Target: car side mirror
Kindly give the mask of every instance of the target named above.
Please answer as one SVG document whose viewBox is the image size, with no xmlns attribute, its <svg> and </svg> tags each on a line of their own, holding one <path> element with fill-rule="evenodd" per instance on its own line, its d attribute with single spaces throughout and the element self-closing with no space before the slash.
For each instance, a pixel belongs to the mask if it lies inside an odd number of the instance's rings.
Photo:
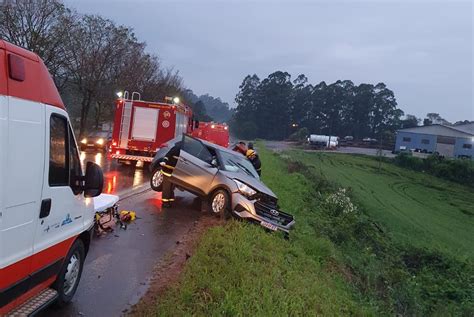
<svg viewBox="0 0 474 317">
<path fill-rule="evenodd" d="M 103 188 L 103 173 L 101 168 L 96 164 L 92 162 L 87 162 L 86 171 L 84 179 L 85 180 L 84 189 L 84 195 L 86 198 L 99 196 L 102 192 Z"/>
</svg>

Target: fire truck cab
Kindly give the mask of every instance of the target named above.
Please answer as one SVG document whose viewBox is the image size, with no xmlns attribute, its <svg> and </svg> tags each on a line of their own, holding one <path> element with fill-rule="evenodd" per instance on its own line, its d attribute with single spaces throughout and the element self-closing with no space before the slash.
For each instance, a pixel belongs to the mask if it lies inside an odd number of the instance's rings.
<svg viewBox="0 0 474 317">
<path fill-rule="evenodd" d="M 133 92 L 130 99 L 128 92 L 124 92 L 123 96 L 116 101 L 116 106 L 114 124 L 112 135 L 112 143 L 109 148 L 111 157 L 124 162 L 151 162 L 156 152 L 163 144 L 171 139 L 184 133 L 191 133 L 193 127 L 192 112 L 190 108 L 185 105 L 143 101 L 139 93 Z"/>
<path fill-rule="evenodd" d="M 53 301 L 63 305 L 71 300 L 78 286 L 85 257 L 89 248 L 94 216 L 92 197 L 101 194 L 103 183 L 103 174 L 98 166 L 89 162 L 83 177 L 77 145 L 67 112 L 46 66 L 36 54 L 0 40 L 0 315 L 30 315 Z"/>
<path fill-rule="evenodd" d="M 192 136 L 196 137 L 227 148 L 229 145 L 229 133 L 228 126 L 225 124 L 210 122 L 196 122 L 194 129 L 192 132 Z"/>
</svg>

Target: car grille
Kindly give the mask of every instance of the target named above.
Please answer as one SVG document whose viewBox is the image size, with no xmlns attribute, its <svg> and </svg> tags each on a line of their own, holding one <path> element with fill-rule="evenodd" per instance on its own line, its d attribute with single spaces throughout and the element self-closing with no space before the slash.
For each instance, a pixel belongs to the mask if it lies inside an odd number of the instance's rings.
<svg viewBox="0 0 474 317">
<path fill-rule="evenodd" d="M 258 215 L 267 219 L 271 220 L 273 222 L 280 224 L 284 226 L 288 225 L 292 220 L 293 222 L 293 216 L 292 216 L 277 209 L 276 205 L 271 205 L 266 203 L 261 200 L 255 202 L 255 208 L 257 215 Z"/>
<path fill-rule="evenodd" d="M 278 208 L 277 201 L 277 199 L 273 197 L 266 194 L 261 193 L 257 193 L 255 199 L 269 206 L 269 207 Z"/>
</svg>

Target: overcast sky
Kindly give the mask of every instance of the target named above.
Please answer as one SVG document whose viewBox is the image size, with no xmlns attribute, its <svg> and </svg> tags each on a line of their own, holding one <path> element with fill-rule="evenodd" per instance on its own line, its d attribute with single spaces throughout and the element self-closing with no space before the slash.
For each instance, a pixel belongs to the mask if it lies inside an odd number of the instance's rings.
<svg viewBox="0 0 474 317">
<path fill-rule="evenodd" d="M 289 71 L 293 78 L 303 72 L 314 85 L 324 80 L 328 83 L 341 79 L 371 83 L 384 82 L 394 91 L 400 108 L 407 113 L 423 117 L 428 112 L 437 112 L 449 120 L 474 119 L 473 76 L 473 20 L 474 10 L 472 1 L 371 1 L 275 1 L 265 0 L 243 1 L 205 1 L 83 0 L 66 0 L 67 4 L 82 13 L 97 13 L 125 25 L 133 27 L 139 39 L 148 43 L 148 51 L 159 55 L 164 65 L 178 68 L 188 88 L 199 94 L 208 93 L 233 105 L 238 87 L 246 75 L 255 73 L 262 79 L 275 70 Z"/>
</svg>

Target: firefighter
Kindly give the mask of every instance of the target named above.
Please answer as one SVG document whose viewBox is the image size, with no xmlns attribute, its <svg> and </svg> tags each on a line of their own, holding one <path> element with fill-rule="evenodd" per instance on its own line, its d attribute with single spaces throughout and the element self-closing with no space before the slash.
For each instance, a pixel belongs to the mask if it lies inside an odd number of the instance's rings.
<svg viewBox="0 0 474 317">
<path fill-rule="evenodd" d="M 245 155 L 247 158 L 252 164 L 256 170 L 259 176 L 261 176 L 261 162 L 257 153 L 254 149 L 253 144 L 254 143 L 249 142 L 248 144 L 248 148 L 245 154 Z"/>
<path fill-rule="evenodd" d="M 249 148 L 245 154 L 245 155 L 250 162 L 253 166 L 257 172 L 258 176 L 262 176 L 262 163 L 259 158 L 257 152 L 249 147 Z"/>
<path fill-rule="evenodd" d="M 177 142 L 168 152 L 165 156 L 163 162 L 160 163 L 161 167 L 161 171 L 163 175 L 162 196 L 162 208 L 170 208 L 175 199 L 174 194 L 174 184 L 169 180 L 172 174 L 177 163 L 180 153 L 182 142 Z"/>
</svg>

